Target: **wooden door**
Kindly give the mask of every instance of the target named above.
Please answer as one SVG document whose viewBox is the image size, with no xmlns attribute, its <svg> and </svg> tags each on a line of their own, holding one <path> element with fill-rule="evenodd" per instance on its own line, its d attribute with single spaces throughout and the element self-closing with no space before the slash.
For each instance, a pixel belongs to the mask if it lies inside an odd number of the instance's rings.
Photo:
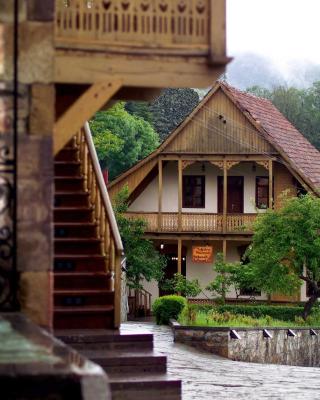
<svg viewBox="0 0 320 400">
<path fill-rule="evenodd" d="M 243 213 L 244 191 L 244 180 L 243 176 L 228 176 L 227 181 L 227 213 L 234 214 Z M 223 176 L 218 176 L 218 213 L 223 213 Z"/>
</svg>

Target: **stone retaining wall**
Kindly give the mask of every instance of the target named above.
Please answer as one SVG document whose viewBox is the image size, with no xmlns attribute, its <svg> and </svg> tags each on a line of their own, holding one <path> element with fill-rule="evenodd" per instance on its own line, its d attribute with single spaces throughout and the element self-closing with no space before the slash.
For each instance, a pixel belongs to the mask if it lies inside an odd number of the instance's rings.
<svg viewBox="0 0 320 400">
<path fill-rule="evenodd" d="M 235 331 L 239 338 L 233 338 L 232 328 L 218 328 L 196 327 L 181 326 L 175 322 L 172 326 L 174 334 L 174 340 L 230 359 L 239 361 L 290 365 L 301 366 L 320 367 L 320 330 L 300 329 L 292 329 L 291 331 L 283 328 L 268 328 L 267 331 L 271 337 L 266 337 L 265 329 L 259 328 L 235 328 Z M 295 336 L 290 337 L 292 331 Z"/>
</svg>

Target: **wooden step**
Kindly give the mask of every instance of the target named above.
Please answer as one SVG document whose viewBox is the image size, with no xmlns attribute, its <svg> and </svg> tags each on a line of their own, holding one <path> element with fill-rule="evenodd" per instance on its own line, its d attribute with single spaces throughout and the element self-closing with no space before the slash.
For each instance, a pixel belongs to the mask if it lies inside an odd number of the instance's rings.
<svg viewBox="0 0 320 400">
<path fill-rule="evenodd" d="M 62 341 L 78 350 L 85 350 L 89 348 L 92 350 L 100 350 L 105 349 L 114 350 L 118 349 L 134 351 L 149 350 L 153 349 L 153 335 L 150 333 L 136 333 L 126 332 L 124 333 L 118 330 L 89 330 L 78 329 L 74 330 L 56 330 L 55 335 Z"/>
<path fill-rule="evenodd" d="M 56 238 L 54 241 L 54 252 L 56 256 L 63 254 L 86 255 L 93 254 L 95 255 L 101 253 L 101 240 L 96 238 Z"/>
<path fill-rule="evenodd" d="M 78 161 L 78 149 L 74 147 L 69 146 L 65 146 L 55 157 L 55 161 Z"/>
<path fill-rule="evenodd" d="M 71 176 L 73 177 L 67 176 L 55 176 L 54 180 L 55 186 L 55 191 L 71 191 L 69 192 L 83 190 L 84 186 L 84 178 L 81 176 Z"/>
<path fill-rule="evenodd" d="M 181 381 L 170 378 L 164 373 L 151 374 L 141 373 L 135 373 L 133 370 L 131 374 L 116 373 L 118 374 L 112 373 L 108 374 L 109 380 L 113 400 L 181 400 Z"/>
<path fill-rule="evenodd" d="M 145 350 L 142 352 L 133 352 L 126 350 L 90 350 L 92 349 L 80 351 L 83 355 L 101 366 L 107 373 L 125 373 L 135 371 L 135 373 L 145 373 L 166 372 L 166 366 L 167 358 L 163 355 L 158 355 L 153 352 L 153 350 Z"/>
<path fill-rule="evenodd" d="M 110 277 L 108 273 L 102 272 L 55 272 L 54 277 L 54 284 L 55 290 L 68 289 L 66 290 L 75 289 L 79 290 L 86 289 L 110 289 Z"/>
<path fill-rule="evenodd" d="M 114 313 L 114 309 L 113 305 L 106 305 L 102 306 L 90 306 L 68 307 L 54 307 L 54 327 L 57 329 L 65 328 L 75 329 L 80 327 L 84 328 L 93 329 L 109 329 L 113 327 Z"/>
<path fill-rule="evenodd" d="M 77 222 L 69 223 L 63 222 L 65 223 L 58 223 L 54 224 L 54 234 L 55 238 L 85 238 L 96 237 L 97 229 L 97 224 L 93 223 L 81 223 Z"/>
<path fill-rule="evenodd" d="M 55 176 L 79 176 L 80 174 L 80 169 L 81 163 L 78 161 L 55 161 L 54 164 L 54 172 Z"/>
<path fill-rule="evenodd" d="M 106 290 L 98 289 L 81 289 L 63 290 L 54 290 L 54 306 L 57 307 L 63 306 L 64 307 L 76 307 L 80 306 L 113 305 L 114 297 L 114 292 Z"/>
<path fill-rule="evenodd" d="M 85 192 L 83 190 L 79 191 L 56 191 L 55 194 L 54 199 L 54 203 L 55 207 L 88 207 L 89 203 L 89 193 Z"/>
<path fill-rule="evenodd" d="M 54 268 L 55 272 L 76 272 L 81 273 L 86 272 L 91 273 L 99 272 L 104 273 L 106 269 L 106 262 L 105 257 L 99 254 L 93 255 L 78 255 L 62 254 L 60 255 L 55 255 L 54 260 Z"/>
<path fill-rule="evenodd" d="M 56 223 L 67 222 L 92 222 L 92 208 L 86 207 L 56 207 L 58 208 L 54 208 L 54 222 Z"/>
</svg>

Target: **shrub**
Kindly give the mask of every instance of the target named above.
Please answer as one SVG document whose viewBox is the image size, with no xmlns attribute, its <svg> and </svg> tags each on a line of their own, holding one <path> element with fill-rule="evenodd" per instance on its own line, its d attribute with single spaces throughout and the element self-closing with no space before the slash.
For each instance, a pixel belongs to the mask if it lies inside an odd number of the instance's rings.
<svg viewBox="0 0 320 400">
<path fill-rule="evenodd" d="M 183 310 L 187 304 L 187 300 L 184 297 L 175 295 L 167 295 L 156 299 L 153 305 L 152 310 L 156 318 L 156 322 L 158 325 L 163 324 L 168 324 L 170 319 L 177 319 L 179 315 Z"/>
</svg>

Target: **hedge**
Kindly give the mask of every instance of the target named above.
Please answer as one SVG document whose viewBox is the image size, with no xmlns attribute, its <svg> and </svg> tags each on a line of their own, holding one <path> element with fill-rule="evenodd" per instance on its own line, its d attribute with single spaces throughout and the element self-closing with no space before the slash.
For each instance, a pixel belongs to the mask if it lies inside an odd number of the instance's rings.
<svg viewBox="0 0 320 400">
<path fill-rule="evenodd" d="M 224 305 L 219 305 L 215 306 L 209 305 L 190 305 L 195 309 L 201 311 L 207 312 L 212 309 L 214 309 L 220 313 L 228 312 L 234 314 L 239 314 L 249 316 L 256 318 L 264 317 L 268 315 L 274 319 L 286 321 L 294 321 L 296 316 L 301 316 L 303 310 L 303 306 L 283 306 L 261 305 L 239 305 L 228 304 Z M 318 312 L 319 308 L 313 308 L 312 313 Z"/>
<path fill-rule="evenodd" d="M 168 324 L 171 319 L 177 319 L 180 313 L 184 309 L 187 304 L 187 300 L 184 297 L 175 295 L 168 295 L 156 299 L 152 307 L 152 311 L 156 318 L 156 322 L 158 325 L 163 324 Z"/>
</svg>

